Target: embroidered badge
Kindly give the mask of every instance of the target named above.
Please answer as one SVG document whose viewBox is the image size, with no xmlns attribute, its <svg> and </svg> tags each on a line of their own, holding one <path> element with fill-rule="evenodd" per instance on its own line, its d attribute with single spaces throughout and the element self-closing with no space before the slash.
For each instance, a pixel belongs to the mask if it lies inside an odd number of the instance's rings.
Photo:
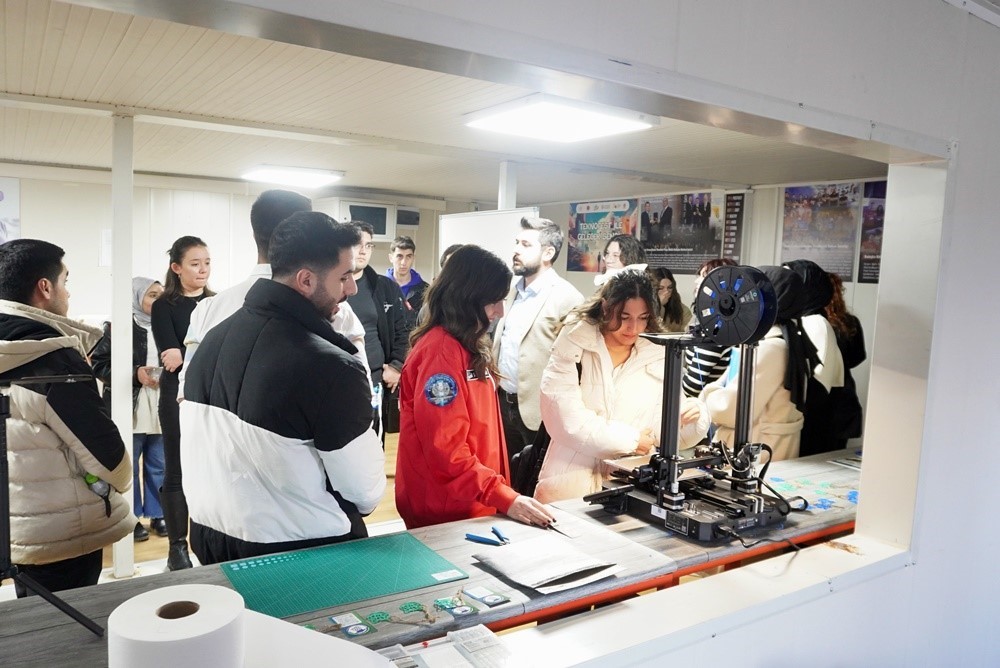
<svg viewBox="0 0 1000 668">
<path fill-rule="evenodd" d="M 443 407 L 449 404 L 457 397 L 458 391 L 457 384 L 454 378 L 446 374 L 435 374 L 428 379 L 424 389 L 424 394 L 427 400 L 432 404 L 439 407 Z"/>
</svg>

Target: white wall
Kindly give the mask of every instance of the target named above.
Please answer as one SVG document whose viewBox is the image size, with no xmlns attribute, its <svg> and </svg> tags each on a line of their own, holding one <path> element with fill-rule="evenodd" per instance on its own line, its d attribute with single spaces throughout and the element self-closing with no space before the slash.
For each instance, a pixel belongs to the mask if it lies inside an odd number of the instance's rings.
<svg viewBox="0 0 1000 668">
<path fill-rule="evenodd" d="M 162 183 L 134 187 L 132 273 L 163 281 L 169 264 L 167 252 L 174 240 L 183 235 L 196 235 L 208 244 L 212 258 L 212 273 L 209 284 L 216 291 L 242 281 L 255 265 L 257 255 L 249 219 L 250 206 L 264 187 L 250 189 L 244 184 L 229 184 L 191 179 L 162 179 Z M 38 168 L 14 165 L 2 165 L 0 175 L 20 178 L 22 237 L 45 239 L 64 248 L 70 275 L 70 315 L 96 321 L 107 318 L 111 310 L 111 268 L 100 266 L 101 230 L 111 229 L 111 190 L 107 173 L 73 169 Z M 437 210 L 421 208 L 419 226 L 397 226 L 397 234 L 411 235 L 417 247 L 415 268 L 428 280 L 437 273 L 436 234 Z M 382 274 L 389 266 L 389 242 L 376 243 L 372 266 Z"/>
<path fill-rule="evenodd" d="M 167 251 L 175 239 L 183 235 L 195 235 L 205 240 L 211 250 L 213 272 L 209 284 L 217 290 L 242 280 L 255 263 L 256 253 L 249 222 L 249 207 L 253 199 L 250 195 L 199 191 L 188 185 L 185 189 L 138 187 L 134 188 L 133 273 L 163 280 L 168 266 Z M 99 266 L 102 230 L 111 229 L 111 186 L 86 180 L 91 176 L 76 170 L 61 170 L 61 178 L 20 178 L 22 237 L 48 240 L 64 248 L 70 275 L 70 311 L 73 316 L 107 316 L 111 309 L 111 268 Z M 4 166 L 0 171 L 9 176 L 20 176 L 17 166 Z"/>
</svg>

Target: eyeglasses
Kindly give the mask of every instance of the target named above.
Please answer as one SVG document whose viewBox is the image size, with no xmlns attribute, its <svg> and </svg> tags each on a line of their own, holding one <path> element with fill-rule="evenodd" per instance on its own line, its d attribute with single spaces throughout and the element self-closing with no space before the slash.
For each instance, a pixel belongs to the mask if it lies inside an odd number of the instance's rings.
<svg viewBox="0 0 1000 668">
<path fill-rule="evenodd" d="M 604 255 L 603 253 L 605 259 L 620 259 L 622 253 L 618 252 L 604 252 Z"/>
<path fill-rule="evenodd" d="M 375 244 L 370 242 L 369 243 L 361 244 L 360 246 L 365 249 L 370 250 L 374 249 Z"/>
</svg>

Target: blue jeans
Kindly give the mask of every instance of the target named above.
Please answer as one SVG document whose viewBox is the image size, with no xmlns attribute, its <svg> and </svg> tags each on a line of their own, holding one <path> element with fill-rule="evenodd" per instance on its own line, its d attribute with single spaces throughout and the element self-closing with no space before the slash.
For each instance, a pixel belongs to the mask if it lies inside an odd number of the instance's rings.
<svg viewBox="0 0 1000 668">
<path fill-rule="evenodd" d="M 164 447 L 162 434 L 143 434 L 135 433 L 133 437 L 133 476 L 134 512 L 137 517 L 158 518 L 163 517 L 163 513 L 159 499 L 159 490 L 163 483 L 164 475 Z M 140 456 L 142 460 L 143 474 L 143 483 L 140 487 L 139 473 Z"/>
</svg>

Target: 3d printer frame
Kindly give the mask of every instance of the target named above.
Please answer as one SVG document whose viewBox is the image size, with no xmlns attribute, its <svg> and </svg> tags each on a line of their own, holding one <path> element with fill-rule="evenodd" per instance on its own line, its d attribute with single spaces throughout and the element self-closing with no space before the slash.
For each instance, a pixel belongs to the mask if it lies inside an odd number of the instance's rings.
<svg viewBox="0 0 1000 668">
<path fill-rule="evenodd" d="M 780 523 L 792 508 L 785 499 L 760 493 L 761 478 L 754 467 L 762 450 L 770 451 L 769 445 L 750 443 L 757 343 L 774 323 L 777 303 L 772 285 L 760 271 L 752 267 L 721 267 L 706 275 L 696 300 L 696 324 L 689 334 L 642 334 L 644 338 L 665 347 L 663 399 L 659 448 L 648 463 L 626 472 L 621 484 L 584 497 L 586 501 L 602 504 L 608 512 L 630 514 L 699 541 L 715 541 L 736 537 L 738 532 Z M 740 351 L 734 447 L 718 442 L 697 448 L 693 457 L 681 458 L 678 447 L 683 352 L 686 348 L 707 345 L 738 345 Z M 683 473 L 697 469 L 702 475 L 687 478 Z"/>
</svg>

